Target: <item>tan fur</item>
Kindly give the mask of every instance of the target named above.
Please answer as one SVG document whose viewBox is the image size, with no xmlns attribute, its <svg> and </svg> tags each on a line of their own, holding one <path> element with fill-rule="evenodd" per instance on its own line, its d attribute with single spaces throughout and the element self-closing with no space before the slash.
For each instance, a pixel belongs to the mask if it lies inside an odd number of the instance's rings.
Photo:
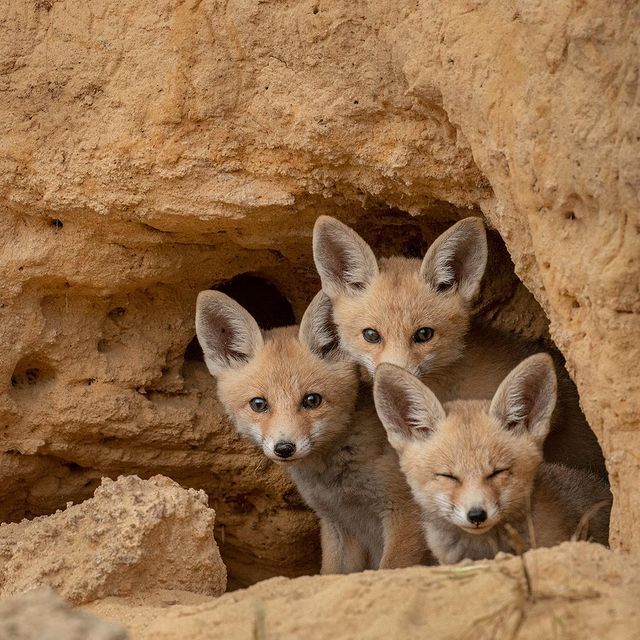
<svg viewBox="0 0 640 640">
<path fill-rule="evenodd" d="M 423 260 L 397 257 L 376 261 L 368 245 L 351 229 L 333 218 L 323 216 L 318 219 L 314 232 L 314 255 L 325 293 L 332 299 L 334 316 L 343 349 L 371 375 L 380 363 L 393 363 L 420 377 L 434 392 L 442 402 L 458 399 L 490 399 L 503 378 L 522 359 L 538 350 L 535 345 L 505 333 L 480 327 L 471 322 L 472 303 L 484 270 L 482 246 L 486 250 L 486 241 L 481 223 L 476 219 L 463 220 L 436 240 Z M 597 439 L 589 427 L 579 407 L 576 389 L 557 358 L 560 381 L 559 403 L 552 424 L 552 432 L 545 445 L 545 457 L 548 461 L 591 470 L 606 476 L 604 461 Z M 450 251 L 457 237 L 461 247 L 452 264 L 460 266 L 469 254 L 474 269 L 461 272 L 458 283 L 443 291 L 437 288 L 438 274 L 432 271 L 444 246 Z M 431 327 L 434 332 L 431 341 L 419 344 L 411 338 L 420 327 Z M 383 340 L 374 344 L 367 342 L 362 335 L 364 328 L 374 328 Z M 476 245 L 470 244 L 475 233 Z"/>
<path fill-rule="evenodd" d="M 497 392 L 493 402 L 472 400 L 450 402 L 443 406 L 427 388 L 405 371 L 391 365 L 383 365 L 376 374 L 375 395 L 379 413 L 400 456 L 401 467 L 423 512 L 423 524 L 427 543 L 440 563 L 454 563 L 466 558 L 474 559 L 491 558 L 499 551 L 514 552 L 514 538 L 507 525 L 513 527 L 522 546 L 550 546 L 569 539 L 577 530 L 581 519 L 594 504 L 603 503 L 588 519 L 588 534 L 596 541 L 607 545 L 611 495 L 605 483 L 592 473 L 555 464 L 543 463 L 542 444 L 549 427 L 548 420 L 555 401 L 555 386 L 552 380 L 539 394 L 538 417 L 526 417 L 528 426 L 510 424 L 508 402 L 518 405 L 520 399 L 509 384 Z M 486 511 L 487 521 L 475 526 L 468 518 L 469 510 L 480 507 Z M 538 355 L 523 362 L 518 369 L 526 369 L 531 363 L 552 368 L 551 360 Z M 543 384 L 540 375 L 521 395 L 526 399 L 534 399 L 534 384 L 541 388 Z M 456 480 L 436 474 L 451 474 Z M 493 471 L 506 470 L 491 478 Z"/>
<path fill-rule="evenodd" d="M 371 374 L 379 363 L 388 362 L 402 367 L 417 375 L 443 370 L 448 366 L 461 360 L 464 348 L 464 340 L 469 328 L 470 318 L 469 306 L 458 296 L 439 294 L 427 286 L 419 272 L 421 260 L 396 257 L 380 260 L 379 273 L 372 281 L 367 289 L 356 295 L 339 295 L 333 300 L 334 318 L 339 330 L 342 344 L 349 354 Z M 417 329 L 427 326 L 435 329 L 434 337 L 430 342 L 419 344 L 410 340 Z M 362 330 L 368 327 L 376 329 L 384 338 L 381 344 L 370 344 L 363 339 Z"/>
<path fill-rule="evenodd" d="M 409 566 L 421 562 L 426 547 L 422 534 L 419 511 L 399 466 L 397 454 L 389 444 L 372 402 L 370 388 L 361 389 L 356 366 L 337 351 L 328 349 L 332 329 L 324 322 L 327 309 L 322 299 L 317 297 L 306 314 L 300 329 L 290 327 L 264 332 L 258 338 L 252 328 L 243 326 L 243 314 L 216 292 L 207 292 L 198 301 L 198 334 L 204 349 L 206 360 L 218 380 L 218 396 L 239 432 L 254 441 L 268 457 L 286 466 L 301 495 L 321 519 L 322 573 L 345 573 L 367 569 Z M 281 439 L 296 444 L 295 453 L 285 461 L 278 458 L 273 447 Z M 322 395 L 322 403 L 315 410 L 301 407 L 301 399 L 310 392 Z M 266 398 L 269 410 L 258 414 L 250 408 L 249 401 L 256 397 Z M 229 359 L 219 353 L 228 343 L 233 345 L 232 351 L 240 351 L 238 359 Z M 233 330 L 239 333 L 239 340 L 233 340 Z M 214 325 L 207 324 L 207 318 L 213 318 Z M 215 332 L 224 327 L 223 336 Z"/>
</svg>

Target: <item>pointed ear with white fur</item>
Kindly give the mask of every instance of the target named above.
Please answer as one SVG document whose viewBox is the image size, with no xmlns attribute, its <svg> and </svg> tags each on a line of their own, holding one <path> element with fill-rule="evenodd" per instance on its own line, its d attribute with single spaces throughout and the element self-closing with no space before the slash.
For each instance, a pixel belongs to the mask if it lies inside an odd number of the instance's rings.
<svg viewBox="0 0 640 640">
<path fill-rule="evenodd" d="M 438 237 L 430 247 L 422 263 L 421 274 L 433 288 L 440 292 L 445 292 L 455 289 L 467 302 L 471 302 L 478 294 L 486 266 L 488 253 L 485 227 L 481 219 L 476 217 L 469 217 L 458 222 Z"/>
<path fill-rule="evenodd" d="M 339 346 L 338 330 L 333 321 L 331 301 L 325 293 L 321 290 L 314 298 L 305 311 L 299 329 L 299 341 L 308 346 L 310 350 L 319 356 L 325 357 L 334 352 Z"/>
<path fill-rule="evenodd" d="M 490 408 L 490 414 L 506 429 L 518 434 L 530 433 L 541 446 L 550 429 L 550 421 L 555 407 L 557 395 L 557 379 L 552 358 L 547 353 L 540 353 L 528 357 L 510 372 L 500 385 L 494 396 Z"/>
<path fill-rule="evenodd" d="M 320 216 L 316 221 L 313 232 L 313 252 L 316 268 L 320 276 L 324 292 L 332 299 L 342 293 L 356 293 L 364 289 L 378 273 L 378 266 L 375 256 L 367 243 L 354 231 L 349 227 L 336 219 L 329 216 Z"/>
<path fill-rule="evenodd" d="M 223 370 L 240 366 L 250 360 L 263 343 L 262 334 L 254 318 L 240 305 L 228 296 L 218 291 L 203 291 L 198 295 L 196 309 L 196 332 L 204 354 L 205 362 L 212 375 L 216 375 Z"/>
<path fill-rule="evenodd" d="M 403 368 L 387 363 L 377 366 L 374 379 L 374 400 L 378 415 L 386 430 L 390 444 L 398 451 L 402 450 L 408 442 L 418 439 L 426 439 L 435 431 L 446 416 L 444 409 L 432 391 L 417 378 Z"/>
</svg>

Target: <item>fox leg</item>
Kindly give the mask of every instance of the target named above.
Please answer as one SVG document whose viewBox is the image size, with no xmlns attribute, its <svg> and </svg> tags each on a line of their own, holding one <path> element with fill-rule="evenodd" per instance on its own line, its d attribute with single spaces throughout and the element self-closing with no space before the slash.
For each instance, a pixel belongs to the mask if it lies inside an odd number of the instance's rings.
<svg viewBox="0 0 640 640">
<path fill-rule="evenodd" d="M 322 575 L 343 573 L 342 569 L 343 561 L 340 540 L 338 532 L 332 523 L 324 518 L 320 518 L 321 549 L 322 553 L 321 572 Z"/>
<path fill-rule="evenodd" d="M 349 535 L 345 535 L 343 539 L 344 569 L 344 573 L 351 573 L 363 571 L 368 568 L 368 555 L 366 550 L 359 542 Z"/>
<path fill-rule="evenodd" d="M 343 574 L 361 571 L 367 568 L 367 556 L 363 547 L 351 536 L 334 523 L 322 517 L 320 521 L 322 556 L 321 574 Z"/>
<path fill-rule="evenodd" d="M 421 564 L 427 552 L 426 544 L 419 516 L 417 510 L 409 507 L 406 511 L 390 510 L 383 515 L 383 525 L 384 545 L 379 567 L 381 569 L 399 568 Z"/>
</svg>

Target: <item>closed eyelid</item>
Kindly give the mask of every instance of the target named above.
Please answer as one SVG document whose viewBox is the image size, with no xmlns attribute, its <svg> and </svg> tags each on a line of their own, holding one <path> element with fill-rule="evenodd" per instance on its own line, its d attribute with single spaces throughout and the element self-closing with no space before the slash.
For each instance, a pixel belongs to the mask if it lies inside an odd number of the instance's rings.
<svg viewBox="0 0 640 640">
<path fill-rule="evenodd" d="M 489 474 L 488 474 L 487 478 L 492 478 L 497 476 L 503 473 L 507 472 L 511 470 L 511 466 L 503 466 L 501 467 L 497 467 Z"/>
<path fill-rule="evenodd" d="M 452 474 L 446 473 L 435 473 L 435 476 L 440 477 L 441 477 L 453 480 L 460 483 L 460 479 L 456 476 Z"/>
</svg>

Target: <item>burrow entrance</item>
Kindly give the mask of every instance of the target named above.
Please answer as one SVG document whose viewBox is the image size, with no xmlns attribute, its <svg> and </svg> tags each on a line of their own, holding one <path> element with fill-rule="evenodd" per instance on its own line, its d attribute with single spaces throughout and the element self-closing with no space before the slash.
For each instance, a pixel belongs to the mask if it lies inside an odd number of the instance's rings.
<svg viewBox="0 0 640 640">
<path fill-rule="evenodd" d="M 249 272 L 245 272 L 221 283 L 211 286 L 210 289 L 224 293 L 238 302 L 254 317 L 261 328 L 267 330 L 292 325 L 296 323 L 294 312 L 291 303 L 280 291 L 276 285 L 261 275 Z M 203 361 L 202 349 L 195 335 L 187 347 L 185 354 L 185 360 L 192 361 Z"/>
<path fill-rule="evenodd" d="M 100 476 L 165 474 L 184 486 L 205 489 L 216 512 L 216 537 L 229 572 L 231 587 L 244 586 L 275 575 L 291 576 L 317 571 L 319 559 L 317 524 L 282 471 L 236 435 L 216 397 L 215 381 L 205 368 L 193 325 L 197 290 L 212 288 L 225 292 L 245 307 L 265 329 L 296 323 L 320 286 L 311 255 L 311 226 L 319 213 L 335 214 L 361 234 L 380 258 L 396 254 L 421 257 L 436 237 L 458 219 L 479 211 L 458 210 L 444 202 L 419 218 L 389 207 L 362 209 L 358 203 L 338 209 L 330 202 L 316 202 L 313 207 L 296 213 L 295 224 L 282 212 L 198 237 L 180 238 L 167 234 L 149 244 L 131 244 L 130 251 L 149 266 L 137 285 L 135 269 L 117 285 L 107 282 L 77 292 L 73 284 L 61 288 L 54 278 L 42 279 L 30 291 L 36 303 L 33 312 L 44 328 L 5 380 L 5 392 L 27 409 L 7 416 L 0 454 L 10 455 L 12 474 L 0 483 L 0 520 L 14 520 L 53 512 L 67 501 L 78 502 L 91 496 Z M 482 322 L 551 345 L 545 313 L 515 275 L 512 262 L 498 233 L 489 231 L 490 259 L 475 314 Z M 47 227 L 47 232 L 68 235 L 69 248 L 83 239 L 74 237 L 75 225 L 65 223 L 63 231 Z M 113 246 L 127 245 L 136 230 L 123 229 L 121 236 L 114 236 Z M 36 441 L 40 444 L 36 454 L 22 455 Z M 101 348 L 101 340 L 108 340 L 109 348 Z"/>
</svg>

